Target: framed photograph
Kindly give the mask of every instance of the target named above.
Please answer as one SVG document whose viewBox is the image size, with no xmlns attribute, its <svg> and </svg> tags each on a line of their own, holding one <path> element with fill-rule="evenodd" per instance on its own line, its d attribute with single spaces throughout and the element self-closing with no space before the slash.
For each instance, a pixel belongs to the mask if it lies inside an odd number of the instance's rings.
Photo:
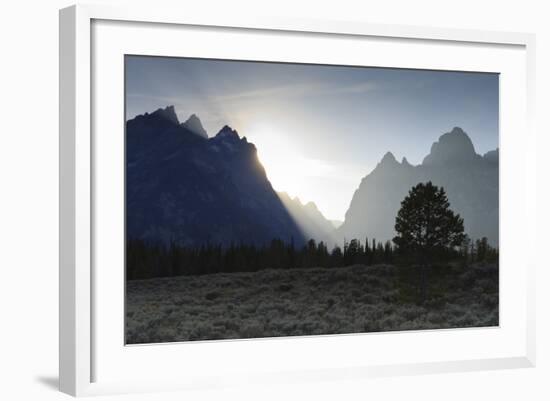
<svg viewBox="0 0 550 401">
<path fill-rule="evenodd" d="M 73 395 L 207 388 L 255 383 L 273 383 L 535 366 L 533 256 L 528 236 L 535 224 L 533 134 L 534 36 L 525 34 L 374 25 L 348 22 L 257 19 L 234 21 L 147 9 L 116 9 L 100 6 L 74 6 L 60 11 L 60 390 Z"/>
</svg>

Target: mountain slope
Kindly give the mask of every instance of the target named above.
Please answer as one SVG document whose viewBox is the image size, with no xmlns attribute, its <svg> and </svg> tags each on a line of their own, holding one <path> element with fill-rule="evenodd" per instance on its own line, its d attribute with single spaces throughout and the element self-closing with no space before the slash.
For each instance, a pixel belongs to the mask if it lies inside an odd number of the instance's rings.
<svg viewBox="0 0 550 401">
<path fill-rule="evenodd" d="M 202 125 L 202 124 L 199 118 L 194 114 L 192 114 L 185 122 L 181 124 L 183 127 L 195 134 L 206 139 L 208 136 L 206 131 Z"/>
<path fill-rule="evenodd" d="M 127 166 L 126 172 L 127 210 L 127 237 L 165 243 L 174 242 L 181 244 L 197 246 L 208 243 L 227 245 L 240 242 L 262 244 L 278 238 L 288 242 L 292 240 L 297 244 L 305 242 L 302 233 L 283 205 L 267 178 L 264 169 L 258 160 L 255 146 L 239 136 L 237 132 L 226 126 L 214 137 L 209 138 L 189 129 L 189 124 L 180 124 L 173 106 L 137 117 L 127 122 L 126 138 Z"/>
<path fill-rule="evenodd" d="M 452 209 L 463 217 L 466 233 L 475 239 L 486 236 L 493 245 L 498 245 L 499 210 L 498 197 L 499 190 L 498 165 L 498 150 L 489 152 L 483 156 L 477 154 L 469 137 L 462 129 L 455 127 L 452 131 L 443 135 L 432 146 L 430 152 L 419 166 L 410 165 L 405 158 L 400 164 L 389 151 L 372 172 L 363 178 L 352 199 L 343 224 L 337 231 L 338 238 L 363 238 L 368 237 L 383 241 L 392 239 L 395 235 L 394 227 L 395 219 L 400 203 L 407 194 L 410 188 L 420 182 L 432 181 L 435 185 L 443 186 L 447 193 Z"/>
<path fill-rule="evenodd" d="M 285 192 L 278 192 L 279 197 L 292 217 L 304 233 L 305 237 L 314 239 L 318 242 L 322 241 L 331 246 L 335 245 L 336 240 L 335 235 L 335 229 L 333 223 L 326 219 L 318 209 L 314 202 L 302 203 L 298 197 L 292 198 Z"/>
</svg>

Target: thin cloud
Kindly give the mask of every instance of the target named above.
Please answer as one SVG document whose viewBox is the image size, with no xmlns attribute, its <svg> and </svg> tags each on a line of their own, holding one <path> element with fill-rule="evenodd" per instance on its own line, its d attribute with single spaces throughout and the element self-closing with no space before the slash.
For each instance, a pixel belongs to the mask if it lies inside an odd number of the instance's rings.
<svg viewBox="0 0 550 401">
<path fill-rule="evenodd" d="M 364 83 L 355 84 L 347 86 L 343 86 L 326 83 L 311 83 L 287 85 L 277 86 L 252 90 L 217 96 L 212 99 L 221 102 L 236 101 L 245 100 L 253 100 L 264 97 L 275 98 L 288 98 L 326 94 L 346 93 L 353 94 L 357 94 L 370 92 L 379 88 L 379 86 L 373 82 L 362 82 Z"/>
<path fill-rule="evenodd" d="M 306 95 L 316 92 L 321 89 L 319 84 L 315 84 L 307 83 L 309 84 L 285 85 L 240 92 L 229 94 L 216 96 L 214 99 L 221 102 L 241 100 L 255 99 L 259 97 L 294 97 Z"/>
</svg>

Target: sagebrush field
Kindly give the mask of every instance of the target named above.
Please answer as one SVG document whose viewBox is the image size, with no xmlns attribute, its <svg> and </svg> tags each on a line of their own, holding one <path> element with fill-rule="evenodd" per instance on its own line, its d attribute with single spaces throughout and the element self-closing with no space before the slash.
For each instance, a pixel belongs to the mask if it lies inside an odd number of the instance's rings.
<svg viewBox="0 0 550 401">
<path fill-rule="evenodd" d="M 499 325 L 498 264 L 478 264 L 469 266 L 433 266 L 427 274 L 427 293 L 424 302 L 418 302 L 419 287 L 415 281 L 417 274 L 413 268 L 399 268 L 392 265 L 356 266 L 341 268 L 319 268 L 276 270 L 264 270 L 256 272 L 228 273 L 135 280 L 127 281 L 126 316 L 126 343 L 133 344 L 182 341 L 355 333 L 404 330 L 494 326 Z"/>
</svg>

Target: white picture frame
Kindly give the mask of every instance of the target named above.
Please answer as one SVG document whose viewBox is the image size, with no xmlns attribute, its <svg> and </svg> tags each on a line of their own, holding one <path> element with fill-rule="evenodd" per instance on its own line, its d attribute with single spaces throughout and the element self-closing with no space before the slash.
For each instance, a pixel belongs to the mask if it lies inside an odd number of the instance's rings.
<svg viewBox="0 0 550 401">
<path fill-rule="evenodd" d="M 75 396 L 175 389 L 205 388 L 243 384 L 248 382 L 271 383 L 410 374 L 530 367 L 535 365 L 535 293 L 534 272 L 537 261 L 523 258 L 517 271 L 505 270 L 501 291 L 504 305 L 517 305 L 514 317 L 498 328 L 481 330 L 427 331 L 407 334 L 383 333 L 367 336 L 359 335 L 237 341 L 187 345 L 169 344 L 126 348 L 122 342 L 113 342 L 121 354 L 111 353 L 104 339 L 121 325 L 105 315 L 93 295 L 107 277 L 94 271 L 105 256 L 97 254 L 98 213 L 95 193 L 98 189 L 95 177 L 100 164 L 112 156 L 107 151 L 98 156 L 109 144 L 95 142 L 93 127 L 100 127 L 94 96 L 104 96 L 94 92 L 93 77 L 101 68 L 102 56 L 95 59 L 108 39 L 113 53 L 118 58 L 126 43 L 115 32 L 132 29 L 132 36 L 139 37 L 140 30 L 153 26 L 157 40 L 168 33 L 163 30 L 189 27 L 252 34 L 261 33 L 275 44 L 281 40 L 277 35 L 337 38 L 344 40 L 381 39 L 388 41 L 408 41 L 442 47 L 455 46 L 457 52 L 475 49 L 481 54 L 490 48 L 511 50 L 501 60 L 497 57 L 486 68 L 494 72 L 501 72 L 498 63 L 510 57 L 509 74 L 509 88 L 519 88 L 521 93 L 515 101 L 521 106 L 515 119 L 502 121 L 505 138 L 501 137 L 502 155 L 501 183 L 522 183 L 524 191 L 503 190 L 507 207 L 501 210 L 501 219 L 510 220 L 506 226 L 533 232 L 536 220 L 534 194 L 528 190 L 535 185 L 535 136 L 532 125 L 534 105 L 534 36 L 529 34 L 366 24 L 356 22 L 245 18 L 234 20 L 202 15 L 187 15 L 184 10 L 168 10 L 157 8 L 113 8 L 106 6 L 79 5 L 60 10 L 60 355 L 59 370 L 61 391 Z M 131 368 L 127 376 L 100 372 L 106 361 L 120 371 L 142 359 L 145 365 L 166 361 L 168 367 L 182 350 L 193 358 L 218 354 L 230 358 L 241 355 L 246 362 L 235 362 L 239 374 L 229 375 L 225 367 L 197 369 L 187 367 L 187 376 L 132 377 Z M 473 350 L 463 357 L 449 357 L 418 359 L 413 353 L 404 359 L 390 358 L 384 348 L 386 340 L 404 345 L 458 341 L 457 354 L 470 343 Z M 369 341 L 381 349 L 380 356 L 367 361 L 362 354 L 339 359 L 336 351 L 342 347 L 364 347 Z M 315 355 L 321 346 L 329 351 L 323 360 L 311 359 L 310 364 L 276 359 L 276 355 L 289 348 L 291 355 Z M 272 360 L 253 370 L 245 366 L 258 351 L 272 356 Z M 501 261 L 516 261 L 513 251 L 506 251 L 506 244 L 514 240 L 508 229 L 503 235 Z M 460 65 L 452 60 L 437 65 L 433 63 L 415 64 L 429 68 L 468 69 L 468 60 Z M 508 111 L 507 102 L 512 96 L 509 90 L 501 93 L 501 106 Z M 496 344 L 494 349 L 483 351 L 474 349 L 483 342 Z M 512 175 L 508 166 L 513 163 L 520 165 Z M 160 53 L 171 56 L 168 44 Z M 512 127 L 521 128 L 522 134 L 513 134 Z M 120 290 L 114 286 L 105 292 Z M 177 354 L 169 347 L 179 347 Z"/>
</svg>

